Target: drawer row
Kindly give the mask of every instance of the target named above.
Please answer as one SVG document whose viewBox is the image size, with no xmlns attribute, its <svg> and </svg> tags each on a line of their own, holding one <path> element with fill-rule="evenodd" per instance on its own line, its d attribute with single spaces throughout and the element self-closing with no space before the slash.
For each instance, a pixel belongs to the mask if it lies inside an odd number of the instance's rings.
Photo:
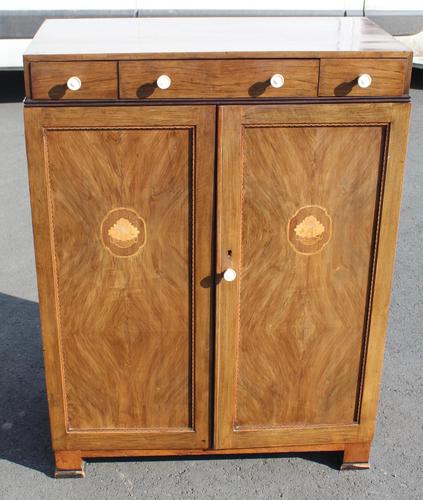
<svg viewBox="0 0 423 500">
<path fill-rule="evenodd" d="M 131 99 L 186 99 L 265 98 L 333 96 L 400 96 L 408 93 L 408 59 L 257 59 L 247 60 L 148 60 L 124 61 L 31 62 L 30 67 L 30 90 L 32 99 L 46 100 L 57 99 L 92 99 L 96 100 Z"/>
</svg>

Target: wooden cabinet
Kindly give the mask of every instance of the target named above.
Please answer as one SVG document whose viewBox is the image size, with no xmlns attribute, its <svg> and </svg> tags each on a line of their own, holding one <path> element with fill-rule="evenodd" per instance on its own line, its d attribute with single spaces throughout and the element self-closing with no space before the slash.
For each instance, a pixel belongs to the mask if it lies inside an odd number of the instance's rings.
<svg viewBox="0 0 423 500">
<path fill-rule="evenodd" d="M 288 26 L 290 19 L 217 20 L 213 29 L 208 20 L 135 20 L 144 38 L 130 50 L 125 38 L 130 36 L 134 20 L 46 22 L 25 57 L 27 95 L 25 113 L 28 160 L 48 398 L 57 476 L 83 475 L 82 459 L 88 457 L 310 451 L 344 451 L 344 468 L 366 468 L 375 425 L 408 125 L 410 53 L 365 19 L 340 19 L 325 48 L 319 48 L 320 38 L 336 21 L 314 19 L 308 49 L 298 37 L 282 42 L 274 35 Z M 164 53 L 162 38 L 155 46 L 148 33 L 167 28 L 177 37 L 174 47 L 185 47 L 187 35 L 197 52 Z M 57 32 L 74 29 L 82 40 L 97 40 L 99 49 L 74 46 L 70 35 L 57 51 Z M 124 28 L 119 36 L 126 51 L 111 47 L 103 36 L 111 22 Z M 212 29 L 227 31 L 231 26 L 237 35 L 227 51 L 220 41 L 214 41 Z M 358 90 L 358 77 L 370 73 L 373 91 Z M 262 44 L 257 51 L 250 50 L 245 33 Z M 360 40 L 351 39 L 351 33 L 365 33 Z M 166 76 L 166 86 L 157 79 Z"/>
<path fill-rule="evenodd" d="M 399 194 L 400 182 L 397 167 L 404 149 L 402 130 L 407 124 L 407 105 L 329 104 L 304 105 L 226 106 L 220 109 L 220 132 L 218 231 L 218 272 L 232 267 L 237 273 L 236 281 L 218 284 L 216 444 L 224 448 L 305 444 L 309 442 L 370 441 L 374 421 L 366 416 L 373 412 L 371 396 L 377 364 L 366 355 L 370 340 L 382 350 L 383 330 L 376 321 L 382 304 L 387 304 L 393 254 L 386 251 L 391 234 L 381 234 L 382 222 L 393 228 L 392 207 L 383 206 L 383 201 Z"/>
</svg>

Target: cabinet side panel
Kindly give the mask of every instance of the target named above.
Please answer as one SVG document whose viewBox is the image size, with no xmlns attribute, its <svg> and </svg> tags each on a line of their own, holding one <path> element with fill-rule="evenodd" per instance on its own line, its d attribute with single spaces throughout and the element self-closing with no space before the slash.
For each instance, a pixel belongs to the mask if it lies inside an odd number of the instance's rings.
<svg viewBox="0 0 423 500">
<path fill-rule="evenodd" d="M 382 371 L 386 333 L 389 311 L 391 289 L 396 247 L 406 152 L 408 135 L 411 104 L 395 104 L 392 108 L 392 116 L 390 122 L 389 147 L 387 156 L 383 195 L 383 201 L 379 226 L 379 236 L 377 260 L 374 278 L 374 287 L 369 332 L 360 415 L 360 438 L 362 442 L 372 440 L 375 431 L 378 402 Z"/>
<path fill-rule="evenodd" d="M 349 126 L 248 126 L 243 129 L 240 296 L 235 428 L 240 429 L 302 425 L 351 424 L 355 423 L 360 377 L 360 355 L 365 338 L 367 302 L 378 188 L 385 140 L 384 126 Z"/>
<path fill-rule="evenodd" d="M 29 182 L 37 277 L 40 316 L 42 328 L 43 351 L 50 422 L 50 427 L 53 449 L 57 449 L 65 446 L 64 410 L 63 383 L 60 354 L 60 349 L 58 341 L 56 320 L 57 312 L 54 285 L 52 279 L 53 273 L 52 262 L 51 231 L 49 219 L 45 173 L 45 152 L 43 146 L 43 133 L 41 119 L 41 109 L 31 108 L 24 109 L 26 146 Z"/>
<path fill-rule="evenodd" d="M 192 210 L 192 129 L 188 128 L 88 129 L 50 129 L 46 131 L 47 173 L 50 208 L 54 235 L 54 254 L 60 336 L 63 355 L 68 430 L 159 429 L 186 429 L 192 427 L 191 367 L 192 343 L 191 312 L 192 241 L 191 232 Z"/>
</svg>

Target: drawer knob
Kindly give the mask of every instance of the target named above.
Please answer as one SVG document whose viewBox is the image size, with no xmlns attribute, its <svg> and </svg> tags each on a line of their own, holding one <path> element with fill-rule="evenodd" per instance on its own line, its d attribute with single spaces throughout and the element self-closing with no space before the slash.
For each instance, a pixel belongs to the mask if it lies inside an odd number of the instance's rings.
<svg viewBox="0 0 423 500">
<path fill-rule="evenodd" d="M 225 281 L 231 282 L 235 280 L 237 276 L 237 274 L 235 270 L 231 268 L 229 268 L 224 271 L 223 277 Z"/>
<path fill-rule="evenodd" d="M 156 82 L 158 87 L 163 90 L 168 89 L 171 85 L 171 79 L 169 76 L 165 75 L 160 75 L 162 76 L 159 76 Z"/>
<path fill-rule="evenodd" d="M 281 88 L 284 84 L 284 79 L 283 75 L 279 74 L 275 74 L 271 77 L 270 82 L 271 86 L 274 88 Z"/>
<path fill-rule="evenodd" d="M 370 87 L 372 80 L 371 76 L 368 74 L 361 74 L 358 78 L 358 85 L 359 87 L 364 89 Z"/>
<path fill-rule="evenodd" d="M 68 89 L 72 91 L 76 91 L 80 89 L 82 85 L 81 79 L 76 76 L 71 76 L 67 81 L 67 85 Z"/>
</svg>

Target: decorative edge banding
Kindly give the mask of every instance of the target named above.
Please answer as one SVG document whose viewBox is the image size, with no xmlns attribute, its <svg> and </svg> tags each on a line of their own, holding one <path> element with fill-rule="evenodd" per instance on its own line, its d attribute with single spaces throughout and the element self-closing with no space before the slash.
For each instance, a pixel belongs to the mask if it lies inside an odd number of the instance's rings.
<svg viewBox="0 0 423 500">
<path fill-rule="evenodd" d="M 197 233 L 196 224 L 196 167 L 196 144 L 197 128 L 194 124 L 190 129 L 191 149 L 191 157 L 189 167 L 191 170 L 191 205 L 189 213 L 189 224 L 191 240 L 191 258 L 190 262 L 191 268 L 191 284 L 190 288 L 191 298 L 191 362 L 190 366 L 191 392 L 190 396 L 191 400 L 191 407 L 190 424 L 193 431 L 196 431 L 196 420 L 195 415 L 196 411 L 195 404 L 196 400 L 195 396 L 196 378 L 196 367 L 195 363 L 196 359 L 195 352 L 196 343 L 195 339 L 196 331 L 196 305 L 195 301 L 196 285 L 195 279 L 196 265 L 196 237 Z"/>
<path fill-rule="evenodd" d="M 55 214 L 52 197 L 51 181 L 49 165 L 49 157 L 48 140 L 47 136 L 49 129 L 44 127 L 42 131 L 43 136 L 45 164 L 44 165 L 46 184 L 46 192 L 48 209 L 49 225 L 49 234 L 51 255 L 52 259 L 53 281 L 55 300 L 55 310 L 58 346 L 59 348 L 59 362 L 62 382 L 61 383 L 65 429 L 68 427 L 68 409 L 66 388 L 65 361 L 63 345 L 61 307 L 57 267 L 57 255 L 55 241 L 55 233 L 54 216 Z"/>
<path fill-rule="evenodd" d="M 48 148 L 47 132 L 66 131 L 139 130 L 186 130 L 190 132 L 191 160 L 189 166 L 191 170 L 191 205 L 190 209 L 191 233 L 191 284 L 190 288 L 191 298 L 191 360 L 190 367 L 191 389 L 190 400 L 191 414 L 189 418 L 191 427 L 187 427 L 185 432 L 195 432 L 195 322 L 196 318 L 195 309 L 195 256 L 195 179 L 195 150 L 196 124 L 179 126 L 178 125 L 148 126 L 88 127 L 43 127 L 44 157 L 45 161 L 44 166 L 46 182 L 46 190 L 48 209 L 51 256 L 52 256 L 53 282 L 55 302 L 57 336 L 59 347 L 59 361 L 62 380 L 62 393 L 65 431 L 69 434 L 89 432 L 94 433 L 103 433 L 107 431 L 111 433 L 134 432 L 142 432 L 146 433 L 155 432 L 145 428 L 129 428 L 121 429 L 117 428 L 105 429 L 80 429 L 72 428 L 69 421 L 66 376 L 66 364 L 65 351 L 63 345 L 61 305 L 59 280 L 57 269 L 57 258 L 54 221 L 55 215 L 55 209 L 52 194 L 52 185 L 50 173 L 50 167 Z M 172 428 L 167 428 L 168 432 L 181 433 L 181 427 L 172 432 Z"/>
<path fill-rule="evenodd" d="M 240 180 L 240 213 L 239 218 L 240 222 L 239 239 L 239 257 L 238 274 L 239 278 L 237 281 L 237 328 L 238 336 L 236 344 L 235 357 L 235 376 L 233 392 L 234 392 L 234 410 L 232 424 L 232 432 L 236 429 L 237 425 L 236 424 L 238 413 L 238 387 L 240 358 L 241 332 L 240 323 L 241 325 L 241 288 L 242 266 L 242 241 L 244 226 L 243 222 L 244 194 L 244 182 L 245 150 L 244 146 L 245 140 L 245 126 L 241 122 L 241 133 L 239 136 L 241 157 Z"/>
<path fill-rule="evenodd" d="M 300 423 L 298 424 L 288 424 L 280 425 L 276 424 L 268 425 L 264 424 L 244 425 L 239 425 L 234 428 L 234 433 L 249 432 L 254 432 L 258 429 L 263 430 L 279 430 L 296 429 L 294 430 L 305 429 L 311 426 L 307 424 Z M 313 429 L 339 428 L 341 424 L 343 428 L 353 429 L 357 429 L 359 425 L 356 421 L 351 423 L 344 424 L 334 423 L 325 423 L 313 424 Z"/>
<path fill-rule="evenodd" d="M 368 293 L 368 298 L 366 306 L 362 347 L 360 362 L 360 369 L 359 386 L 354 417 L 356 422 L 360 424 L 363 393 L 364 392 L 365 372 L 371 321 L 375 281 L 376 268 L 380 233 L 380 222 L 382 213 L 383 201 L 385 189 L 385 184 L 390 135 L 390 123 L 385 123 L 383 127 L 384 131 L 385 139 L 379 172 L 378 187 L 379 192 L 377 197 L 373 228 L 374 233 L 373 236 L 372 249 L 373 255 L 370 263 Z"/>
<path fill-rule="evenodd" d="M 384 126 L 389 125 L 385 122 L 374 122 L 352 123 L 337 122 L 317 123 L 313 123 L 300 122 L 296 123 L 276 123 L 242 124 L 243 128 L 305 128 L 303 127 L 312 128 L 323 128 L 328 127 L 332 128 L 337 127 L 373 127 Z"/>
<path fill-rule="evenodd" d="M 239 358 L 241 339 L 240 323 L 241 319 L 241 306 L 240 302 L 242 267 L 242 237 L 243 233 L 244 173 L 245 156 L 243 147 L 245 130 L 249 128 L 303 128 L 318 127 L 322 128 L 345 127 L 382 127 L 385 135 L 384 152 L 380 162 L 378 183 L 379 195 L 376 208 L 374 212 L 376 219 L 374 219 L 373 228 L 375 232 L 374 241 L 371 248 L 369 272 L 370 282 L 367 289 L 369 294 L 364 313 L 365 329 L 362 340 L 362 355 L 358 381 L 359 388 L 356 395 L 356 408 L 353 421 L 347 425 L 355 426 L 360 424 L 360 418 L 364 381 L 366 360 L 373 295 L 374 291 L 374 279 L 379 238 L 381 209 L 383 200 L 387 153 L 389 144 L 390 122 L 380 122 L 346 123 L 342 122 L 328 123 L 273 123 L 256 124 L 246 123 L 241 123 L 241 133 L 240 137 L 241 145 L 241 167 L 240 171 L 241 183 L 240 227 L 239 238 L 240 245 L 239 258 L 239 275 L 237 291 L 238 295 L 237 320 L 237 334 L 234 390 L 234 409 L 232 423 L 232 432 L 244 432 L 243 426 L 236 426 L 238 402 Z M 258 425 L 254 428 L 265 430 L 275 430 L 274 426 Z M 332 424 L 320 424 L 318 425 L 305 425 L 309 427 L 329 426 Z M 296 426 L 277 426 L 282 429 Z"/>
</svg>

